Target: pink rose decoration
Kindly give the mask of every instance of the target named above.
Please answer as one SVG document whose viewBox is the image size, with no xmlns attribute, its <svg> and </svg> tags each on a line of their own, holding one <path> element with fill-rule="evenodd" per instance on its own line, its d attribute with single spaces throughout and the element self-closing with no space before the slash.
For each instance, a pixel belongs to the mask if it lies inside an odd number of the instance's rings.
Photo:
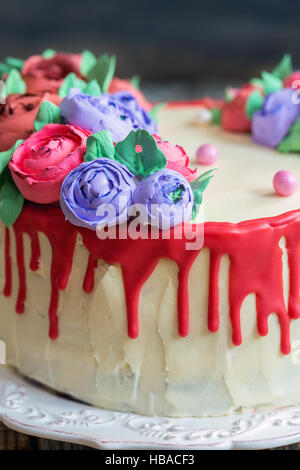
<svg viewBox="0 0 300 470">
<path fill-rule="evenodd" d="M 29 93 L 41 93 L 46 92 L 57 93 L 65 77 L 70 73 L 75 73 L 78 77 L 83 78 L 80 73 L 81 54 L 70 54 L 58 53 L 49 59 L 38 55 L 33 55 L 26 60 L 21 71 L 22 76 L 26 84 L 26 91 Z"/>
<path fill-rule="evenodd" d="M 17 148 L 12 157 L 9 166 L 13 179 L 23 196 L 28 200 L 39 203 L 51 203 L 60 200 L 60 189 L 65 176 L 73 169 L 83 162 L 83 158 L 86 150 L 86 140 L 90 133 L 74 126 L 58 124 L 48 124 L 39 131 L 33 134 Z"/>
<path fill-rule="evenodd" d="M 58 106 L 62 99 L 57 95 L 46 93 L 42 95 L 32 94 L 12 94 L 7 96 L 5 104 L 0 104 L 0 152 L 10 149 L 18 139 L 27 139 L 34 131 L 34 121 L 40 106 L 43 101 L 50 101 Z"/>
<path fill-rule="evenodd" d="M 286 88 L 293 88 L 297 89 L 300 88 L 300 70 L 296 70 L 298 71 L 295 71 L 284 79 L 283 86 Z M 299 81 L 298 82 L 295 87 L 292 86 L 295 81 Z"/>
<path fill-rule="evenodd" d="M 108 92 L 113 93 L 121 91 L 127 91 L 134 96 L 134 97 L 137 101 L 140 107 L 147 111 L 151 110 L 153 106 L 150 102 L 148 102 L 142 92 L 135 87 L 130 81 L 121 79 L 117 77 L 113 78 L 110 84 Z"/>
<path fill-rule="evenodd" d="M 197 169 L 191 169 L 189 166 L 190 162 L 188 157 L 185 151 L 182 147 L 177 145 L 175 146 L 171 144 L 167 141 L 163 141 L 159 136 L 153 135 L 157 144 L 158 148 L 163 152 L 167 160 L 167 164 L 166 168 L 179 172 L 182 175 L 189 181 L 191 181 L 197 177 Z"/>
<path fill-rule="evenodd" d="M 226 131 L 235 132 L 249 132 L 251 129 L 251 121 L 248 117 L 246 113 L 246 107 L 247 101 L 249 97 L 253 91 L 259 88 L 250 84 L 244 84 L 238 91 L 235 97 L 232 101 L 225 103 L 222 112 L 221 122 L 222 126 Z"/>
</svg>

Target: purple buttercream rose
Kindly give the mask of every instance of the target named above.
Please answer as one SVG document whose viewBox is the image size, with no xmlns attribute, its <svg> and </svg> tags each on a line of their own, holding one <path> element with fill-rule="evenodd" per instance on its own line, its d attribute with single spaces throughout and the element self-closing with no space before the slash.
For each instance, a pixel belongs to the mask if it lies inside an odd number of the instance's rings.
<svg viewBox="0 0 300 470">
<path fill-rule="evenodd" d="M 89 162 L 84 162 L 69 173 L 64 180 L 61 190 L 61 196 L 60 201 L 61 207 L 67 219 L 74 225 L 96 230 L 98 224 L 105 226 L 119 224 L 127 221 L 128 215 L 128 211 L 132 204 L 132 200 L 136 185 L 134 179 L 134 175 L 123 165 L 113 160 L 105 158 L 100 158 Z"/>
<path fill-rule="evenodd" d="M 291 127 L 300 115 L 300 105 L 293 102 L 293 95 L 296 90 L 286 88 L 275 91 L 267 96 L 261 110 L 256 112 L 253 116 L 252 125 L 252 130 L 253 140 L 260 144 L 272 147 L 276 147 L 286 135 Z"/>
<path fill-rule="evenodd" d="M 114 142 L 118 142 L 126 138 L 130 131 L 140 128 L 144 129 L 152 134 L 157 132 L 157 126 L 155 122 L 144 109 L 139 106 L 135 98 L 129 92 L 119 92 L 111 94 L 103 94 L 96 96 L 85 94 L 79 89 L 74 88 L 70 90 L 69 94 L 63 100 L 60 105 L 61 113 L 66 122 L 88 130 L 93 133 L 107 129 L 110 133 Z"/>
<path fill-rule="evenodd" d="M 133 197 L 133 201 L 136 207 L 140 207 L 140 216 L 143 223 L 148 223 L 164 230 L 172 227 L 184 221 L 188 221 L 191 217 L 194 198 L 192 189 L 189 183 L 181 174 L 176 171 L 164 169 L 154 173 L 143 180 L 139 183 Z"/>
</svg>

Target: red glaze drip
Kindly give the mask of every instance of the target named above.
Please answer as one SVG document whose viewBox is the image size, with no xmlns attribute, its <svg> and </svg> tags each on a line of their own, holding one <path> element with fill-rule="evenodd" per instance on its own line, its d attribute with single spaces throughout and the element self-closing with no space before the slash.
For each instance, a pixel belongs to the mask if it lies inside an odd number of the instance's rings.
<svg viewBox="0 0 300 470">
<path fill-rule="evenodd" d="M 31 242 L 31 252 L 30 269 L 33 271 L 37 271 L 39 268 L 40 248 L 38 237 L 37 233 L 33 234 L 32 233 Z"/>
<path fill-rule="evenodd" d="M 208 327 L 211 332 L 217 332 L 219 328 L 219 282 L 218 284 L 221 255 L 215 252 L 211 252 L 210 255 L 209 287 L 208 308 Z"/>
<path fill-rule="evenodd" d="M 5 250 L 4 254 L 5 264 L 5 283 L 3 291 L 4 296 L 8 296 L 7 297 L 11 295 L 12 285 L 12 268 L 11 264 L 10 247 L 10 233 L 8 229 L 9 228 L 5 228 Z"/>
<path fill-rule="evenodd" d="M 94 287 L 95 270 L 97 267 L 98 263 L 98 259 L 96 258 L 91 254 L 90 254 L 87 267 L 83 285 L 83 290 L 87 293 L 89 293 L 93 291 Z"/>
<path fill-rule="evenodd" d="M 210 260 L 208 316 L 208 329 L 213 332 L 219 331 L 219 276 L 220 262 L 223 255 L 228 255 L 230 259 L 229 284 L 229 301 L 233 343 L 239 345 L 242 341 L 240 321 L 240 310 L 245 297 L 251 293 L 256 293 L 257 327 L 259 334 L 263 336 L 268 333 L 268 318 L 271 313 L 277 314 L 281 329 L 281 351 L 285 354 L 290 353 L 290 319 L 300 317 L 300 211 L 294 211 L 273 218 L 248 221 L 237 224 L 208 222 L 204 224 L 204 246 L 210 250 Z M 78 233 L 82 236 L 83 242 L 90 254 L 82 288 L 87 292 L 91 292 L 94 286 L 95 269 L 99 258 L 110 264 L 120 264 L 123 274 L 127 308 L 128 324 L 128 333 L 131 338 L 137 338 L 139 331 L 138 311 L 140 291 L 161 258 L 169 258 L 178 264 L 178 328 L 180 336 L 187 336 L 189 327 L 189 300 L 188 283 L 190 269 L 201 248 L 194 250 L 186 250 L 186 243 L 192 241 L 195 236 L 194 230 L 202 230 L 201 226 L 185 225 L 186 236 L 179 238 L 163 239 L 161 232 L 158 238 L 147 239 L 139 238 L 135 240 L 122 238 L 99 240 L 94 231 L 73 226 L 66 221 L 59 207 L 53 206 L 47 207 L 30 204 L 26 204 L 22 213 L 14 226 L 16 238 L 18 270 L 19 274 L 19 291 L 16 309 L 18 313 L 23 313 L 26 296 L 26 283 L 23 248 L 23 233 L 29 234 L 32 244 L 31 269 L 38 267 L 39 251 L 37 232 L 43 232 L 50 241 L 52 248 L 51 281 L 52 291 L 49 311 L 50 337 L 54 339 L 58 334 L 59 291 L 66 289 L 71 271 L 75 246 Z M 288 310 L 285 306 L 283 292 L 282 269 L 282 250 L 278 242 L 285 236 L 290 272 Z M 6 284 L 9 284 L 9 269 L 6 269 Z M 9 242 L 6 240 L 6 253 L 9 252 Z"/>
<path fill-rule="evenodd" d="M 173 108 L 192 107 L 204 107 L 208 109 L 216 108 L 221 109 L 223 108 L 224 102 L 223 100 L 219 100 L 208 97 L 204 98 L 201 98 L 197 100 L 172 101 L 167 103 L 166 106 L 168 108 Z"/>
<path fill-rule="evenodd" d="M 56 339 L 58 335 L 58 323 L 59 291 L 66 289 L 71 271 L 73 262 L 73 255 L 77 236 L 77 232 L 70 224 L 66 222 L 63 214 L 59 208 L 54 206 L 45 208 L 45 207 L 32 204 L 26 204 L 20 216 L 14 225 L 14 229 L 16 237 L 17 258 L 19 277 L 19 292 L 16 307 L 17 313 L 23 313 L 26 299 L 26 278 L 24 260 L 23 234 L 27 233 L 31 239 L 32 254 L 30 262 L 30 266 L 31 270 L 37 270 L 39 265 L 40 249 L 38 238 L 38 232 L 44 233 L 48 239 L 52 248 L 51 279 L 51 296 L 49 308 L 49 335 L 51 339 Z"/>
</svg>

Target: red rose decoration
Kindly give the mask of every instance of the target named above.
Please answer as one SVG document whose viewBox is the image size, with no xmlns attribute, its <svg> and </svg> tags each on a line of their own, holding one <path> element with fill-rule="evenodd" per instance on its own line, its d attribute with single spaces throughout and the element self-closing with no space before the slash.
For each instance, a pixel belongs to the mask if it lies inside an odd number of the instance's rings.
<svg viewBox="0 0 300 470">
<path fill-rule="evenodd" d="M 26 60 L 21 71 L 22 77 L 26 84 L 26 91 L 29 93 L 41 93 L 46 92 L 57 93 L 65 77 L 70 73 L 75 73 L 78 77 L 82 78 L 80 71 L 81 54 L 70 54 L 56 53 L 52 58 L 47 58 L 37 55 L 32 56 Z"/>
<path fill-rule="evenodd" d="M 157 144 L 158 148 L 162 151 L 165 156 L 167 160 L 167 164 L 166 168 L 176 171 L 183 175 L 189 182 L 197 177 L 197 169 L 191 169 L 189 166 L 190 162 L 188 157 L 185 151 L 182 147 L 177 145 L 175 146 L 171 144 L 167 141 L 163 141 L 159 136 L 153 135 Z"/>
<path fill-rule="evenodd" d="M 83 158 L 86 150 L 86 140 L 90 133 L 74 126 L 57 124 L 48 124 L 39 131 L 33 134 L 23 143 L 15 151 L 9 164 L 10 170 L 15 183 L 24 197 L 31 201 L 39 203 L 50 203 L 60 200 L 60 188 L 65 177 L 71 170 L 83 162 Z"/>
<path fill-rule="evenodd" d="M 0 105 L 0 152 L 10 149 L 18 139 L 27 139 L 34 130 L 34 121 L 40 106 L 43 101 L 49 101 L 59 106 L 61 100 L 60 96 L 46 93 L 42 95 L 30 94 L 19 95 L 21 94 L 13 94 L 7 96 L 5 104 Z"/>
<path fill-rule="evenodd" d="M 251 93 L 255 90 L 259 88 L 250 84 L 246 84 L 238 90 L 236 97 L 231 101 L 224 104 L 221 119 L 221 123 L 223 128 L 228 131 L 237 132 L 247 132 L 251 130 L 251 121 L 248 117 L 246 113 L 246 104 L 249 97 Z"/>
<path fill-rule="evenodd" d="M 153 105 L 148 101 L 146 99 L 142 92 L 135 87 L 130 81 L 121 79 L 119 78 L 113 78 L 110 84 L 108 92 L 113 93 L 121 91 L 127 91 L 132 94 L 137 101 L 140 107 L 142 107 L 144 110 L 149 111 L 152 109 Z"/>
<path fill-rule="evenodd" d="M 288 76 L 284 79 L 283 86 L 286 88 L 293 88 L 297 89 L 300 88 L 300 74 L 300 70 L 293 72 L 292 74 Z M 295 81 L 298 81 L 299 83 L 297 83 L 294 87 L 292 86 Z"/>
</svg>

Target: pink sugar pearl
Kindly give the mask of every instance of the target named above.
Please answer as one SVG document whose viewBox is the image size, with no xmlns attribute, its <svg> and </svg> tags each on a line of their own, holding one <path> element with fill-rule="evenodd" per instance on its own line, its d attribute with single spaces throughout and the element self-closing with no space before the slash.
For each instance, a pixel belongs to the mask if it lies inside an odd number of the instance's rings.
<svg viewBox="0 0 300 470">
<path fill-rule="evenodd" d="M 208 144 L 201 145 L 197 150 L 196 155 L 196 160 L 198 164 L 203 165 L 209 165 L 213 164 L 216 160 L 218 156 L 218 151 L 217 147 L 213 144 L 208 143 Z"/>
<path fill-rule="evenodd" d="M 298 185 L 297 180 L 295 176 L 292 172 L 284 170 L 282 170 L 277 172 L 274 176 L 273 180 L 273 184 L 275 192 L 281 196 L 289 196 L 293 194 L 296 190 Z"/>
</svg>

